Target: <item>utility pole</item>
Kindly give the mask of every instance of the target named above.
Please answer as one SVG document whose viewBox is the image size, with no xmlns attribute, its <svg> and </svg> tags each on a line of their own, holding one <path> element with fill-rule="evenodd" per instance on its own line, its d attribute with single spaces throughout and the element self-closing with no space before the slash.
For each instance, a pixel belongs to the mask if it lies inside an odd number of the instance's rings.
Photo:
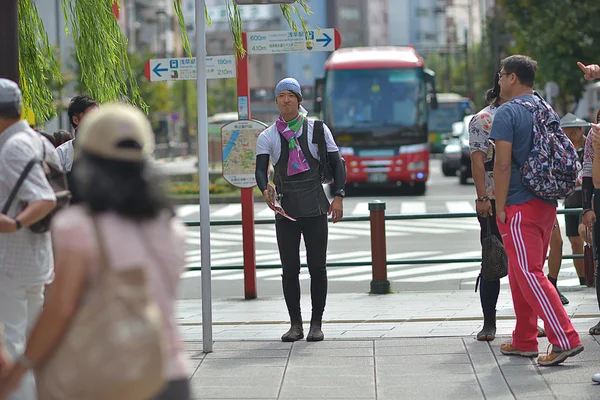
<svg viewBox="0 0 600 400">
<path fill-rule="evenodd" d="M 493 31 L 492 35 L 493 35 L 492 41 L 493 51 L 493 61 L 495 70 L 498 70 L 500 66 L 500 49 L 499 26 L 499 21 L 498 23 L 499 12 L 498 5 L 494 1 L 493 24 Z"/>
<path fill-rule="evenodd" d="M 135 0 L 127 0 L 126 8 L 127 26 L 129 45 L 129 49 L 130 53 L 135 52 L 136 48 L 136 38 L 135 19 L 136 21 L 135 14 Z"/>
<path fill-rule="evenodd" d="M 2 12 L 0 12 L 0 49 L 2 49 L 2 56 L 0 56 L 0 77 L 12 80 L 19 84 L 19 72 L 18 17 L 18 0 L 3 0 Z"/>
<path fill-rule="evenodd" d="M 473 22 L 473 17 L 472 0 L 467 0 L 468 18 L 468 26 L 465 30 L 465 48 L 466 70 L 467 76 L 466 82 L 467 96 L 472 99 L 473 95 L 472 82 L 470 67 L 471 66 L 470 57 L 469 47 L 471 46 L 471 52 L 472 50 L 472 41 L 474 25 Z"/>
<path fill-rule="evenodd" d="M 465 28 L 465 70 L 466 84 L 467 96 L 472 99 L 473 98 L 472 83 L 469 52 L 468 40 L 469 34 L 469 28 Z"/>
</svg>

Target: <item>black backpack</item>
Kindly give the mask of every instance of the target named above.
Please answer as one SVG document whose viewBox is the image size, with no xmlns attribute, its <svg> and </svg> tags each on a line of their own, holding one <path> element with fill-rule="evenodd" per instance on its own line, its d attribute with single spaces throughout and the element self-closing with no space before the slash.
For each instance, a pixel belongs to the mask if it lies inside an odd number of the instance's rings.
<svg viewBox="0 0 600 400">
<path fill-rule="evenodd" d="M 54 192 L 56 199 L 56 206 L 46 217 L 28 227 L 33 233 L 43 233 L 49 231 L 52 217 L 60 210 L 69 205 L 72 196 L 69 190 L 65 173 L 51 165 L 46 160 L 46 147 L 40 135 L 43 151 L 43 156 L 41 160 L 37 158 L 30 160 L 24 169 L 12 190 L 2 210 L 2 215 L 7 213 L 19 190 L 31 170 L 35 164 L 40 163 L 47 179 Z"/>
</svg>

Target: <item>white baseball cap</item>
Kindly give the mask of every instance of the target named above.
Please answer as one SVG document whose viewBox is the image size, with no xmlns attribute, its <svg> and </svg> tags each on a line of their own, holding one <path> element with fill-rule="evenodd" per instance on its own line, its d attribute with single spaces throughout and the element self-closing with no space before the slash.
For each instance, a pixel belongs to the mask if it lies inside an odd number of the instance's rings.
<svg viewBox="0 0 600 400">
<path fill-rule="evenodd" d="M 102 158 L 120 161 L 140 162 L 146 160 L 153 153 L 155 140 L 151 125 L 145 113 L 133 106 L 119 103 L 103 105 L 99 109 L 91 111 L 82 121 L 79 127 L 77 139 L 75 143 L 77 148 L 84 151 Z"/>
</svg>

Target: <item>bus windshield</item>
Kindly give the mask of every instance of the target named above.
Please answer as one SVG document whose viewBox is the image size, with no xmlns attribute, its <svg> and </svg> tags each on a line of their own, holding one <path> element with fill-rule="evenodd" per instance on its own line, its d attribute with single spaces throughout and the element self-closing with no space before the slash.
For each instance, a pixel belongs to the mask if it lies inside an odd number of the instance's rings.
<svg viewBox="0 0 600 400">
<path fill-rule="evenodd" d="M 452 124 L 455 122 L 462 121 L 464 116 L 465 116 L 469 107 L 469 102 L 457 102 L 445 103 L 439 102 L 437 109 L 429 111 L 429 131 L 434 132 L 452 132 Z"/>
<path fill-rule="evenodd" d="M 414 127 L 426 118 L 426 91 L 422 69 L 412 68 L 392 69 L 331 70 L 327 72 L 324 101 L 324 119 L 330 127 L 339 129 L 350 128 L 366 129 L 385 126 Z"/>
</svg>

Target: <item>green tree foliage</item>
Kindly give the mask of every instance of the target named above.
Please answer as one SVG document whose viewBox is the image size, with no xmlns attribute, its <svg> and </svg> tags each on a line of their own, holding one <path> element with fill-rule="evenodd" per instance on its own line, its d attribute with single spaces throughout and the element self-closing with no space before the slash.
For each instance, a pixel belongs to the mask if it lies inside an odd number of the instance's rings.
<svg viewBox="0 0 600 400">
<path fill-rule="evenodd" d="M 478 111 L 486 105 L 484 99 L 486 92 L 493 84 L 495 69 L 491 53 L 491 47 L 483 43 L 477 43 L 473 47 L 469 55 L 469 68 L 467 69 L 464 51 L 464 46 L 457 47 L 458 52 L 451 53 L 450 55 L 439 53 L 430 54 L 426 59 L 426 66 L 436 72 L 436 87 L 438 92 L 452 92 L 468 96 L 467 73 L 471 79 L 472 97 Z"/>
<path fill-rule="evenodd" d="M 538 62 L 538 86 L 548 81 L 555 81 L 560 85 L 563 102 L 567 102 L 570 96 L 575 103 L 581 98 L 585 82 L 583 76 L 576 63 L 580 61 L 587 64 L 600 62 L 598 54 L 598 41 L 600 37 L 600 2 L 592 0 L 499 0 L 498 2 L 507 18 L 507 26 L 516 42 L 512 52 L 529 55 Z"/>
<path fill-rule="evenodd" d="M 62 79 L 54 53 L 51 47 L 43 24 L 33 0 L 19 0 L 18 5 L 19 25 L 18 23 L 20 84 L 23 92 L 23 104 L 25 108 L 32 109 L 37 121 L 46 121 L 56 114 L 53 102 L 53 98 L 49 82 L 60 82 Z"/>
<path fill-rule="evenodd" d="M 81 81 L 85 86 L 86 92 L 101 102 L 126 100 L 143 108 L 148 109 L 139 85 L 141 80 L 136 78 L 127 53 L 128 42 L 112 12 L 112 5 L 120 0 L 61 0 L 66 23 L 65 31 L 72 35 L 75 45 L 77 62 L 81 68 Z M 56 115 L 52 89 L 60 85 L 62 78 L 59 65 L 51 47 L 43 23 L 33 0 L 19 0 L 18 12 L 20 85 L 23 91 L 24 106 L 33 110 L 37 123 L 43 123 Z M 297 0 L 296 5 L 281 5 L 283 17 L 295 31 L 298 27 L 295 18 L 299 20 L 303 30 L 307 29 L 302 13 L 311 13 L 307 0 Z M 241 43 L 242 23 L 238 7 L 233 0 L 227 0 L 229 12 L 229 21 L 237 55 L 244 54 Z M 191 57 L 192 53 L 187 36 L 181 6 L 181 0 L 172 0 L 182 33 L 184 51 Z M 204 11 L 208 20 L 208 11 Z"/>
<path fill-rule="evenodd" d="M 135 104 L 145 109 L 146 105 L 135 82 L 135 75 L 131 67 L 127 53 L 128 41 L 113 14 L 112 7 L 114 0 L 63 0 L 63 6 L 68 33 L 72 33 L 78 61 L 81 66 L 82 80 L 88 90 L 89 95 L 102 103 L 126 98 Z"/>
</svg>

